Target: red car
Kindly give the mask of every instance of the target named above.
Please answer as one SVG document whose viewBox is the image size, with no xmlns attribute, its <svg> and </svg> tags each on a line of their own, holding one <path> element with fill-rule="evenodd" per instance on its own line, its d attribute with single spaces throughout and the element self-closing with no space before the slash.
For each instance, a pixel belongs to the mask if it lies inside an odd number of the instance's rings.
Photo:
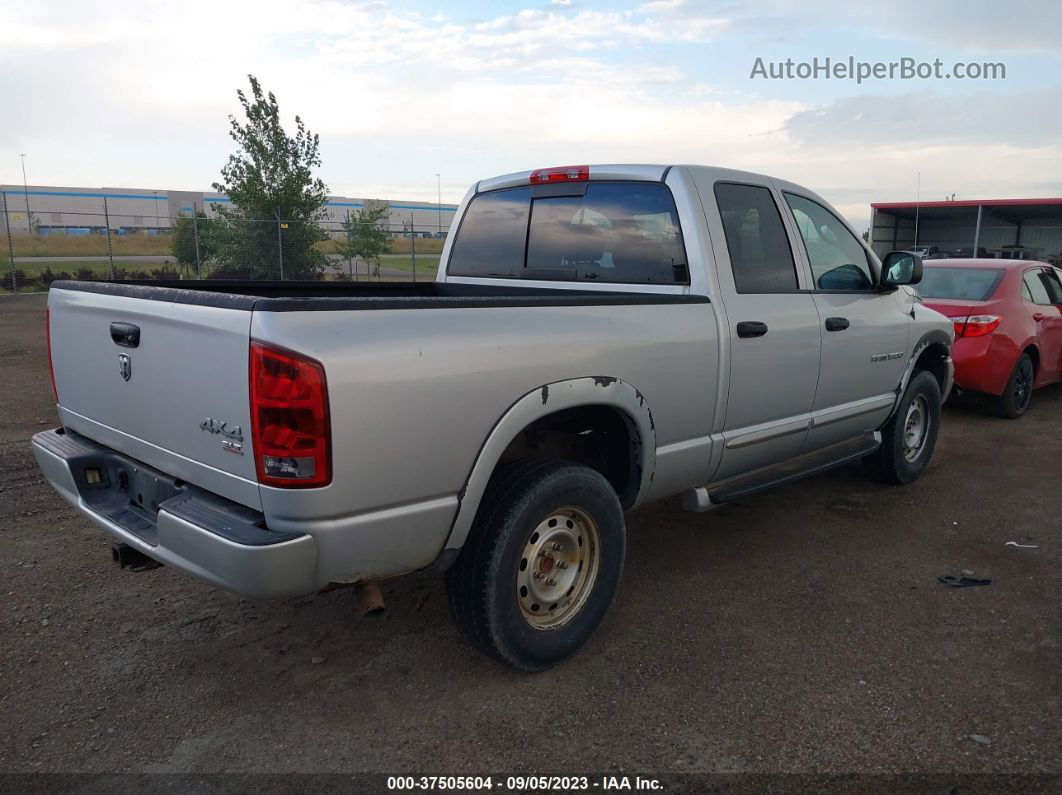
<svg viewBox="0 0 1062 795">
<path fill-rule="evenodd" d="M 1033 389 L 1059 381 L 1062 376 L 1062 285 L 1057 270 L 1043 262 L 994 259 L 950 259 L 925 261 L 923 279 L 916 289 L 926 305 L 953 319 L 955 340 L 952 352 L 955 368 L 955 384 L 960 389 L 996 396 L 1000 415 L 1010 418 L 1020 417 L 1029 406 Z"/>
</svg>

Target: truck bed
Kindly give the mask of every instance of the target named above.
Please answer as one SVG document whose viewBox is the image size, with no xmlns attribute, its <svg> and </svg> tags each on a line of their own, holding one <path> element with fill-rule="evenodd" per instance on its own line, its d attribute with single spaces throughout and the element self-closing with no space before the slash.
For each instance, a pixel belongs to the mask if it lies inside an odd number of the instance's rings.
<svg viewBox="0 0 1062 795">
<path fill-rule="evenodd" d="M 196 280 L 63 281 L 53 282 L 52 288 L 167 302 L 252 311 L 316 311 L 525 306 L 589 306 L 708 303 L 706 296 L 642 292 L 539 288 L 521 285 L 504 286 L 427 282 L 375 282 Z"/>
</svg>

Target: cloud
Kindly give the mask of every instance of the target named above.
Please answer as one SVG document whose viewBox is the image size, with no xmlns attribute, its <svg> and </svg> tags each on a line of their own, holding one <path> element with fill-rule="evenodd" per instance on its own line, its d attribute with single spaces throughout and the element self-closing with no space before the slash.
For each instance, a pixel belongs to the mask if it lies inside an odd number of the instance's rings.
<svg viewBox="0 0 1062 795">
<path fill-rule="evenodd" d="M 745 41 L 749 35 L 794 36 L 839 22 L 893 26 L 891 11 L 880 20 L 857 8 L 828 2 L 652 0 L 625 8 L 587 8 L 577 3 L 552 3 L 473 20 L 406 10 L 399 2 L 316 0 L 234 0 L 218 3 L 159 3 L 121 8 L 92 2 L 7 5 L 0 12 L 0 70 L 10 77 L 0 85 L 0 181 L 18 179 L 18 152 L 30 153 L 31 182 L 201 189 L 213 180 L 231 149 L 225 116 L 238 110 L 234 92 L 252 71 L 275 93 L 286 114 L 297 110 L 322 140 L 323 176 L 335 192 L 434 200 L 434 172 L 444 172 L 444 199 L 457 200 L 468 184 L 486 175 L 569 162 L 702 162 L 771 173 L 808 185 L 859 213 L 872 199 L 905 198 L 917 169 L 938 192 L 1058 193 L 1047 175 L 1062 173 L 1055 142 L 1062 127 L 1058 87 L 1016 94 L 933 95 L 857 96 L 817 105 L 802 99 L 777 99 L 710 83 L 721 71 L 706 43 Z M 916 30 L 939 11 L 926 8 Z"/>
<path fill-rule="evenodd" d="M 1039 146 L 1055 143 L 1062 139 L 1062 82 L 1046 89 L 1005 94 L 995 91 L 982 91 L 961 95 L 944 95 L 931 91 L 920 91 L 891 96 L 855 96 L 794 114 L 785 124 L 785 130 L 794 141 L 806 145 L 860 144 L 877 146 L 914 145 L 935 141 L 955 145 L 965 143 L 1003 142 L 1016 146 L 1026 145 Z"/>
</svg>

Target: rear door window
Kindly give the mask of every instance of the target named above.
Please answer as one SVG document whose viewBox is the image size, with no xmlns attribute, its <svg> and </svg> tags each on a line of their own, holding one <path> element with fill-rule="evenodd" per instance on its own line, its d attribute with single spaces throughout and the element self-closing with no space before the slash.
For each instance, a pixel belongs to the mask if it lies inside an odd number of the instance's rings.
<svg viewBox="0 0 1062 795">
<path fill-rule="evenodd" d="M 778 208 L 769 189 L 761 186 L 719 182 L 714 189 L 722 221 L 737 292 L 751 294 L 795 291 L 798 287 L 795 262 Z"/>
<path fill-rule="evenodd" d="M 596 281 L 610 283 L 689 284 L 689 272 L 677 213 L 669 188 L 659 183 L 625 182 L 592 182 L 572 187 L 572 192 L 582 195 L 557 195 L 554 186 L 548 186 L 555 195 L 536 195 L 533 188 L 506 189 L 477 195 L 470 203 L 455 240 L 448 267 L 451 275 L 552 280 Z"/>
</svg>

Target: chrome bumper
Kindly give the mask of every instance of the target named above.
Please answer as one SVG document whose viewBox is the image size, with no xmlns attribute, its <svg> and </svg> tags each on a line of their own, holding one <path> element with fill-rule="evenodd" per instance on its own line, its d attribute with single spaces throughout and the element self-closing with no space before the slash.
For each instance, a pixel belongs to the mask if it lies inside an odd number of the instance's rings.
<svg viewBox="0 0 1062 795">
<path fill-rule="evenodd" d="M 211 584 L 251 598 L 274 598 L 310 593 L 322 586 L 316 580 L 317 553 L 314 539 L 307 534 L 274 532 L 263 527 L 261 514 L 173 479 L 73 432 L 57 429 L 36 433 L 31 442 L 39 467 L 52 486 L 73 506 L 115 538 L 158 561 Z"/>
</svg>

